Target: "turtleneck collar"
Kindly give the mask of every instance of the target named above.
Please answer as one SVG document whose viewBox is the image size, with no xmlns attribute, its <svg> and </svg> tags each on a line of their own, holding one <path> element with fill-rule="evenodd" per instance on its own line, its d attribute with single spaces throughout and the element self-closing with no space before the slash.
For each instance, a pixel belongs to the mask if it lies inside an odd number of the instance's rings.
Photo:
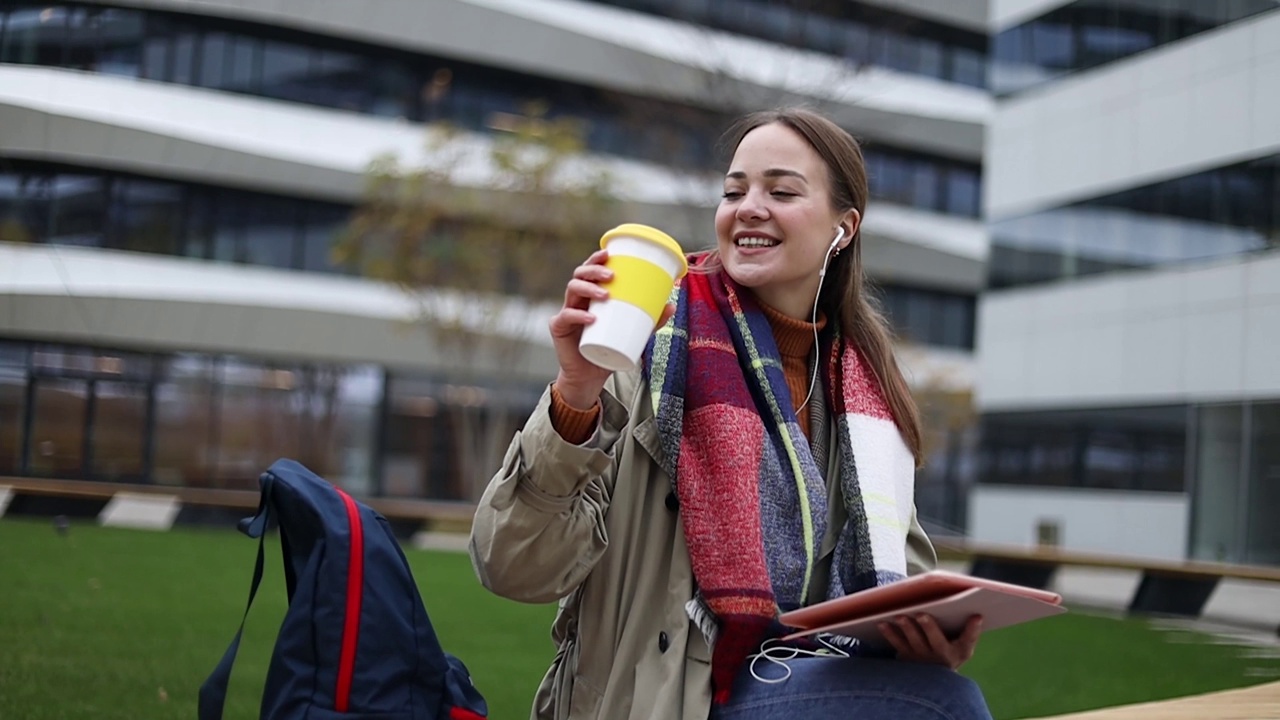
<svg viewBox="0 0 1280 720">
<path fill-rule="evenodd" d="M 759 303 L 771 327 L 780 355 L 784 358 L 807 358 L 814 346 L 815 332 L 821 332 L 826 324 L 825 314 L 819 312 L 816 324 L 790 317 L 759 301 Z"/>
</svg>

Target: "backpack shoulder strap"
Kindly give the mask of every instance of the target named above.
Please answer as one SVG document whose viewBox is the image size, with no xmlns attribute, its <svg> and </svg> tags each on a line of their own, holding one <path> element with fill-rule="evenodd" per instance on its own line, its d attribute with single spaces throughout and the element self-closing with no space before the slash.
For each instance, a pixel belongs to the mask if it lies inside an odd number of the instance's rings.
<svg viewBox="0 0 1280 720">
<path fill-rule="evenodd" d="M 239 629 L 218 664 L 199 689 L 198 700 L 198 720 L 222 720 L 228 685 L 247 617 L 263 577 L 264 565 L 264 545 L 270 506 L 270 480 L 264 475 L 260 504 L 256 515 L 240 522 L 240 529 L 248 535 L 259 539 L 255 566 L 245 611 Z"/>
</svg>

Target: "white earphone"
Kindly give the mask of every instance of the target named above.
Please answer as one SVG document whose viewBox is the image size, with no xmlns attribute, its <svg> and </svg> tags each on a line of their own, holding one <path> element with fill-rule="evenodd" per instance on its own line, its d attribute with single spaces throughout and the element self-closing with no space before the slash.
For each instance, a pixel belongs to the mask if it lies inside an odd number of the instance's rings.
<svg viewBox="0 0 1280 720">
<path fill-rule="evenodd" d="M 838 226 L 836 234 L 829 247 L 821 269 L 819 273 L 820 277 L 824 277 L 830 260 L 832 252 L 838 249 L 838 245 L 845 236 L 845 232 L 843 226 Z"/>
<path fill-rule="evenodd" d="M 845 237 L 845 232 L 842 226 L 838 226 L 837 229 L 837 233 L 830 246 L 828 252 L 836 249 L 838 244 Z"/>
</svg>

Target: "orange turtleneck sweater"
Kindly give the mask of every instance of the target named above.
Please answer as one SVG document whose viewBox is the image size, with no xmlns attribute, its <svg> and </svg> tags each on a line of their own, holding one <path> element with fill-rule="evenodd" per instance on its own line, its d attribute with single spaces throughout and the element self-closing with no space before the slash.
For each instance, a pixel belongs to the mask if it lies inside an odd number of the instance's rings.
<svg viewBox="0 0 1280 720">
<path fill-rule="evenodd" d="M 826 319 L 820 315 L 816 324 L 792 318 L 761 303 L 762 308 L 771 327 L 782 361 L 784 373 L 793 404 L 802 430 L 807 437 L 809 433 L 808 405 L 801 407 L 808 393 L 811 379 L 809 360 L 813 349 L 815 328 L 819 332 L 825 327 Z M 581 444 L 590 438 L 595 427 L 600 409 L 599 401 L 589 409 L 584 410 L 572 407 L 563 400 L 553 384 L 550 413 L 553 426 L 564 440 L 572 444 Z M 822 392 L 815 384 L 815 392 Z"/>
</svg>

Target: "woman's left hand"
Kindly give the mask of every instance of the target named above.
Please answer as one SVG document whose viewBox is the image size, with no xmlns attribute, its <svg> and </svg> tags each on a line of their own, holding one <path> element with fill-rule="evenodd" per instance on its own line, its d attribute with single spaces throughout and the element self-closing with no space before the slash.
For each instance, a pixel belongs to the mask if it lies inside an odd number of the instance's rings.
<svg viewBox="0 0 1280 720">
<path fill-rule="evenodd" d="M 884 622 L 879 625 L 882 634 L 897 652 L 898 659 L 924 663 L 944 665 L 952 669 L 957 669 L 972 657 L 981 630 L 982 618 L 976 615 L 969 618 L 962 633 L 954 639 L 948 639 L 935 619 L 926 613 L 914 616 L 901 616 L 890 622 Z"/>
</svg>

